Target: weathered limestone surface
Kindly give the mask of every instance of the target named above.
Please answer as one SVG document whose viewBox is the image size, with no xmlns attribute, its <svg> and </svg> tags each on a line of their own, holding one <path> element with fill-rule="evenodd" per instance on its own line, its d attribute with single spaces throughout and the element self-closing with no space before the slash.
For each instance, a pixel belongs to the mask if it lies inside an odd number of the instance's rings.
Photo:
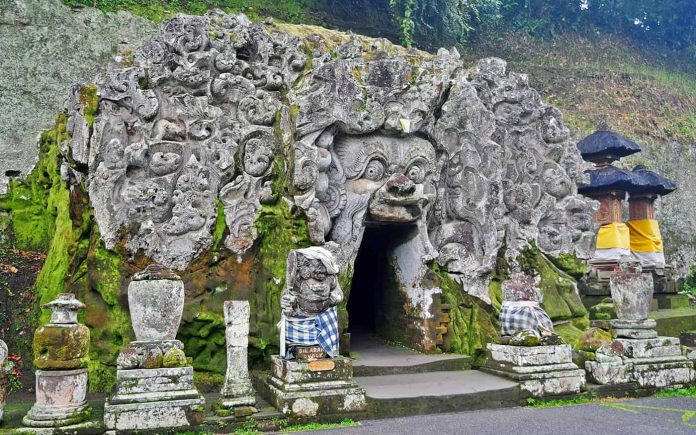
<svg viewBox="0 0 696 435">
<path fill-rule="evenodd" d="M 78 136 L 70 144 L 70 158 L 87 165 L 90 195 L 101 232 L 108 248 L 120 241 L 119 229 L 128 228 L 127 248 L 144 252 L 164 265 L 182 269 L 211 245 L 216 197 L 222 202 L 230 234 L 225 245 L 235 252 L 245 252 L 257 236 L 253 224 L 260 206 L 270 196 L 269 176 L 274 157 L 285 145 L 294 148 L 293 179 L 295 205 L 307 212 L 312 242 L 337 241 L 340 246 L 337 256 L 343 268 L 355 259 L 366 220 L 417 224 L 427 259 L 435 256 L 456 278 L 469 280 L 472 293 L 486 299 L 487 277 L 507 226 L 509 251 L 516 252 L 534 239 L 545 252 L 576 251 L 586 257 L 591 237 L 592 205 L 575 194 L 576 184 L 582 177 L 583 164 L 556 108 L 544 105 L 523 74 L 508 73 L 500 59 L 486 59 L 470 70 L 463 69 L 457 51 L 440 50 L 437 55 L 401 51 L 381 39 L 366 47 L 359 37 L 334 47 L 319 37 L 306 37 L 311 50 L 301 50 L 302 39 L 251 22 L 244 16 L 211 13 L 203 17 L 178 16 L 161 27 L 159 34 L 136 52 L 134 62 L 111 67 L 99 84 L 99 111 L 91 137 Z M 81 123 L 80 104 L 76 101 L 71 113 L 74 125 Z"/>
<path fill-rule="evenodd" d="M 8 182 L 7 171 L 18 171 L 21 177 L 28 175 L 34 165 L 38 155 L 37 138 L 41 131 L 48 128 L 68 97 L 71 85 L 77 81 L 92 81 L 96 73 L 116 53 L 135 47 L 155 31 L 156 25 L 144 19 L 125 13 L 106 15 L 92 8 L 86 8 L 73 12 L 59 0 L 3 0 L 0 4 L 0 45 L 2 53 L 0 60 L 0 103 L 4 109 L 0 116 L 0 195 L 6 191 Z"/>
<path fill-rule="evenodd" d="M 221 392 L 220 407 L 230 407 L 252 405 L 256 403 L 255 393 L 251 383 L 248 366 L 248 343 L 250 312 L 250 306 L 248 301 L 224 301 L 224 313 L 226 326 L 227 368 L 224 382 Z"/>
<path fill-rule="evenodd" d="M 244 255 L 258 238 L 256 222 L 263 206 L 282 197 L 290 207 L 306 216 L 311 244 L 338 243 L 335 253 L 341 273 L 352 269 L 367 224 L 404 225 L 413 235 L 394 251 L 397 279 L 423 349 L 434 349 L 439 326 L 437 306 L 442 290 L 428 277 L 430 261 L 434 259 L 465 291 L 489 304 L 489 280 L 499 249 L 506 247 L 505 257 L 513 266 L 518 254 L 533 240 L 544 253 L 571 252 L 587 258 L 593 234 L 593 204 L 575 193 L 584 166 L 558 110 L 543 103 L 524 74 L 510 73 L 501 59 L 484 59 L 467 70 L 455 50 L 441 50 L 434 55 L 391 45 L 388 41 L 348 35 L 328 38 L 308 31 L 299 38 L 272 25 L 253 24 L 244 16 L 212 12 L 202 17 L 178 16 L 162 25 L 157 35 L 134 53 L 132 61 L 113 63 L 97 83 L 98 109 L 92 129 L 84 130 L 86 108 L 78 85 L 69 106 L 73 137 L 66 147 L 66 179 L 85 180 L 101 235 L 108 249 L 122 246 L 133 255 L 145 255 L 166 266 L 183 270 L 212 247 L 215 221 L 224 217 L 226 225 L 224 246 L 232 253 Z M 290 175 L 282 191 L 273 176 L 284 169 Z"/>
<path fill-rule="evenodd" d="M 585 373 L 572 360 L 572 348 L 568 345 L 528 346 L 519 346 L 501 345 L 489 343 L 487 347 L 487 359 L 483 369 L 492 373 L 508 377 L 519 382 L 523 391 L 534 397 L 538 397 L 579 393 L 585 385 Z"/>
</svg>

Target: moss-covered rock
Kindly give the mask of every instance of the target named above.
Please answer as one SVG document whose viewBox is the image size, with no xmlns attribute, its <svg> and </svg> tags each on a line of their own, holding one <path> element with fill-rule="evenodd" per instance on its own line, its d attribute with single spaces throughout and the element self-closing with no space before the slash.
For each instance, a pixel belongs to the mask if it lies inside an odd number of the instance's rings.
<svg viewBox="0 0 696 435">
<path fill-rule="evenodd" d="M 183 367 L 187 365 L 187 359 L 185 354 L 183 350 L 175 348 L 172 348 L 165 353 L 163 357 L 162 365 L 166 368 L 170 368 Z"/>
<path fill-rule="evenodd" d="M 34 365 L 39 369 L 58 369 L 60 370 L 82 368 L 87 366 L 87 361 L 90 338 L 89 330 L 86 326 L 81 324 L 61 325 L 54 325 L 50 324 L 39 327 L 34 334 Z"/>
<path fill-rule="evenodd" d="M 578 340 L 577 345 L 578 349 L 583 351 L 594 352 L 602 346 L 603 344 L 611 342 L 612 338 L 611 334 L 607 331 L 594 327 L 592 327 L 582 333 Z"/>
</svg>

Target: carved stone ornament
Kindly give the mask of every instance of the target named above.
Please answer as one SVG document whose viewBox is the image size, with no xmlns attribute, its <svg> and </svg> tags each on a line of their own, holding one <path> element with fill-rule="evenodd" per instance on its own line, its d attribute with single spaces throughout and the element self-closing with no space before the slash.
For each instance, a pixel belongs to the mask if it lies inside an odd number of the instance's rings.
<svg viewBox="0 0 696 435">
<path fill-rule="evenodd" d="M 222 206 L 229 235 L 223 245 L 238 255 L 250 250 L 258 236 L 255 223 L 263 202 L 282 195 L 272 177 L 286 173 L 289 196 L 282 198 L 306 214 L 311 242 L 319 247 L 328 242 L 339 243 L 334 253 L 340 270 L 347 270 L 355 260 L 366 225 L 395 225 L 417 229 L 422 272 L 433 259 L 470 293 L 488 302 L 489 277 L 499 250 L 504 245 L 512 259 L 533 240 L 545 253 L 571 252 L 588 259 L 592 236 L 593 202 L 577 196 L 577 183 L 583 181 L 585 167 L 558 110 L 542 102 L 538 93 L 530 87 L 526 75 L 508 72 L 504 60 L 485 58 L 466 70 L 457 51 L 441 49 L 435 54 L 407 50 L 380 39 L 367 44 L 356 35 L 333 47 L 319 35 L 297 37 L 249 20 L 245 15 L 229 15 L 216 11 L 200 17 L 178 15 L 162 25 L 158 34 L 136 52 L 132 65 L 113 64 L 98 83 L 99 106 L 92 130 L 85 129 L 79 104 L 70 110 L 74 135 L 68 147 L 77 162 L 85 161 L 89 193 L 102 237 L 109 249 L 124 241 L 130 253 L 141 252 L 166 267 L 182 270 L 212 245 L 218 206 Z"/>
</svg>

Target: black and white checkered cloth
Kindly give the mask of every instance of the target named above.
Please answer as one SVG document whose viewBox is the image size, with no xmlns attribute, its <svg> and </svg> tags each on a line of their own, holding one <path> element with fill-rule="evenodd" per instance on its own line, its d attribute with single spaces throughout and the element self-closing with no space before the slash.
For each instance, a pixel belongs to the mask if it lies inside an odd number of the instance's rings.
<svg viewBox="0 0 696 435">
<path fill-rule="evenodd" d="M 301 318 L 285 318 L 285 343 L 288 345 L 314 345 L 319 344 L 327 354 L 333 357 L 338 354 L 339 340 L 338 326 L 337 307 L 333 306 L 315 317 Z"/>
<path fill-rule="evenodd" d="M 535 330 L 540 332 L 544 330 L 553 331 L 553 324 L 547 313 L 540 307 L 539 303 L 530 301 L 504 301 L 502 305 L 500 314 L 501 330 L 502 335 L 513 335 L 518 332 L 524 330 Z"/>
</svg>

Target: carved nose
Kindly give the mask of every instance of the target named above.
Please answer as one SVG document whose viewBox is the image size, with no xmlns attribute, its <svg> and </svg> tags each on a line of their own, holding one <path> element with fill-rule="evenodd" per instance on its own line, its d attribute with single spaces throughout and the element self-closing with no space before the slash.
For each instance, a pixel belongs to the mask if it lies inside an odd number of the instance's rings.
<svg viewBox="0 0 696 435">
<path fill-rule="evenodd" d="M 392 194 L 399 195 L 406 195 L 414 193 L 416 187 L 413 181 L 403 174 L 399 173 L 400 174 L 395 174 L 391 177 L 389 179 L 386 184 L 388 192 Z"/>
</svg>

